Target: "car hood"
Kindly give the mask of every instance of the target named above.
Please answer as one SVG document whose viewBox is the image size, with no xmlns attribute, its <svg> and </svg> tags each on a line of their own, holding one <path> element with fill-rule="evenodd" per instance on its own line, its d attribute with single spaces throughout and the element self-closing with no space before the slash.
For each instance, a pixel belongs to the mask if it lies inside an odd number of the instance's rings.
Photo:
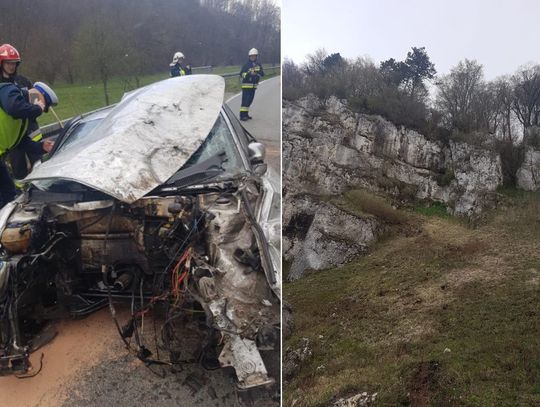
<svg viewBox="0 0 540 407">
<path fill-rule="evenodd" d="M 24 181 L 53 180 L 75 181 L 110 195 L 124 202 L 131 203 L 142 197 L 169 179 L 201 145 L 208 135 L 218 117 L 223 102 L 225 83 L 222 77 L 214 75 L 196 75 L 168 79 L 140 89 L 124 99 L 88 134 L 34 169 Z"/>
</svg>

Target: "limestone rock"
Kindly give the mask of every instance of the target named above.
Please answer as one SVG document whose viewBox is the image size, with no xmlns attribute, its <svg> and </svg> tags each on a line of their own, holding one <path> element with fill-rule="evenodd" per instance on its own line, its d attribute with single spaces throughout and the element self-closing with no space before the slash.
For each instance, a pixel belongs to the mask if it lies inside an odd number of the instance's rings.
<svg viewBox="0 0 540 407">
<path fill-rule="evenodd" d="M 532 191 L 536 190 L 540 188 L 540 151 L 536 150 L 529 146 L 525 152 L 524 160 L 521 166 L 517 172 L 517 182 L 519 187 L 525 190 Z"/>
<path fill-rule="evenodd" d="M 379 116 L 352 113 L 339 99 L 331 98 L 324 103 L 312 97 L 308 97 L 295 102 L 284 101 L 283 119 L 284 193 L 293 195 L 305 193 L 325 195 L 339 194 L 349 187 L 362 187 L 375 191 L 382 191 L 398 197 L 426 199 L 445 203 L 453 213 L 468 216 L 480 212 L 485 208 L 493 205 L 496 188 L 503 183 L 500 157 L 491 151 L 463 143 L 453 142 L 446 144 L 429 139 L 416 131 L 397 126 Z"/>
<path fill-rule="evenodd" d="M 377 393 L 371 394 L 371 395 L 366 392 L 364 392 L 348 398 L 341 398 L 331 405 L 331 407 L 366 407 L 372 405 L 376 399 Z"/>
<path fill-rule="evenodd" d="M 330 204 L 309 196 L 298 197 L 284 206 L 283 221 L 284 226 L 283 247 L 285 258 L 291 262 L 288 279 L 292 281 L 301 277 L 306 270 L 319 270 L 344 264 L 348 262 L 368 248 L 384 230 L 384 226 L 373 216 L 358 217 L 348 213 Z"/>
<path fill-rule="evenodd" d="M 284 353 L 283 364 L 283 377 L 287 380 L 294 376 L 298 371 L 301 367 L 303 363 L 307 362 L 313 355 L 313 353 L 310 340 L 307 338 L 302 338 L 300 343 L 297 348 L 287 348 Z"/>
</svg>

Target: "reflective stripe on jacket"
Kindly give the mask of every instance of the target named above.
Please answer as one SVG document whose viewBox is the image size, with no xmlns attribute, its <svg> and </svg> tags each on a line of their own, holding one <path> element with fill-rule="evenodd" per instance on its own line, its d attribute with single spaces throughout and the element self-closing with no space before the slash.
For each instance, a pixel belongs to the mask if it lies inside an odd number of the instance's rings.
<svg viewBox="0 0 540 407">
<path fill-rule="evenodd" d="M 257 88 L 257 85 L 260 79 L 260 77 L 264 77 L 264 72 L 261 64 L 257 62 L 248 61 L 242 68 L 240 72 L 240 76 L 242 77 L 242 89 L 253 89 Z"/>
<path fill-rule="evenodd" d="M 178 63 L 174 64 L 170 64 L 170 71 L 171 77 L 183 76 L 192 74 L 190 65 L 183 66 Z"/>
</svg>

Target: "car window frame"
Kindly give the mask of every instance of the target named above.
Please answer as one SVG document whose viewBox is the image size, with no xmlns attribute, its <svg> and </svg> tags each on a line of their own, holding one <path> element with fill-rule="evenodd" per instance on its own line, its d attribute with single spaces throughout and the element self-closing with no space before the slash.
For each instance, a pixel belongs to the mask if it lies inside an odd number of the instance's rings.
<svg viewBox="0 0 540 407">
<path fill-rule="evenodd" d="M 71 137 L 78 127 L 86 124 L 87 123 L 98 120 L 103 120 L 103 118 L 97 118 L 91 119 L 83 118 L 79 120 L 78 120 L 71 124 L 69 128 L 68 127 L 65 134 L 60 141 L 58 146 L 57 147 L 53 152 L 53 153 L 49 158 L 53 157 L 56 154 L 60 152 L 62 148 Z"/>
<path fill-rule="evenodd" d="M 237 129 L 227 111 L 227 110 L 231 111 L 224 103 L 220 113 L 222 115 L 229 128 L 231 134 L 236 147 L 241 157 L 242 161 L 244 165 L 244 169 L 248 171 L 252 171 L 252 167 L 247 153 L 248 149 L 246 144 L 242 141 L 242 137 L 238 133 Z M 243 131 L 243 128 L 240 129 Z"/>
<path fill-rule="evenodd" d="M 230 108 L 224 104 L 224 109 L 227 115 L 230 119 L 232 125 L 235 129 L 236 133 L 241 135 L 239 138 L 242 146 L 245 152 L 249 151 L 248 149 L 249 143 L 255 140 L 252 136 L 248 135 L 246 131 L 234 114 Z"/>
</svg>

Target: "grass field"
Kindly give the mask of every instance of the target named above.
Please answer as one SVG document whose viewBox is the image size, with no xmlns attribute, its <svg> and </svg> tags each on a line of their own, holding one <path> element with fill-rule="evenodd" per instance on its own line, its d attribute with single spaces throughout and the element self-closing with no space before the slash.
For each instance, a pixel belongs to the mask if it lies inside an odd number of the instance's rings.
<svg viewBox="0 0 540 407">
<path fill-rule="evenodd" d="M 366 255 L 343 267 L 310 274 L 294 283 L 285 283 L 285 297 L 292 305 L 296 329 L 284 348 L 295 348 L 305 338 L 309 338 L 314 353 L 294 378 L 284 385 L 285 405 L 299 407 L 326 406 L 336 398 L 361 392 L 378 393 L 374 406 L 540 406 L 540 193 L 508 194 L 506 208 L 490 212 L 483 224 L 473 229 L 465 221 L 444 215 L 439 208 L 399 211 L 404 222 L 397 226 Z M 346 205 L 353 206 L 355 194 L 345 196 Z"/>
<path fill-rule="evenodd" d="M 53 87 L 58 96 L 60 101 L 59 105 L 55 109 L 57 115 L 63 120 L 105 106 L 105 98 L 102 84 L 98 82 L 93 83 L 75 84 L 59 83 L 55 83 Z M 135 89 L 137 86 L 134 78 L 113 78 L 108 85 L 110 99 L 110 103 L 117 103 L 125 92 Z M 170 77 L 167 71 L 162 74 L 150 75 L 139 77 L 140 86 L 144 86 Z M 237 76 L 230 78 L 226 78 L 226 92 L 236 93 L 240 91 L 239 80 Z M 216 74 L 239 72 L 240 68 L 237 66 L 226 66 L 224 67 L 214 67 L 211 73 Z M 38 121 L 41 126 L 57 121 L 52 114 L 48 113 L 43 115 Z M 276 70 L 268 71 L 266 78 L 271 77 L 277 74 Z"/>
</svg>

